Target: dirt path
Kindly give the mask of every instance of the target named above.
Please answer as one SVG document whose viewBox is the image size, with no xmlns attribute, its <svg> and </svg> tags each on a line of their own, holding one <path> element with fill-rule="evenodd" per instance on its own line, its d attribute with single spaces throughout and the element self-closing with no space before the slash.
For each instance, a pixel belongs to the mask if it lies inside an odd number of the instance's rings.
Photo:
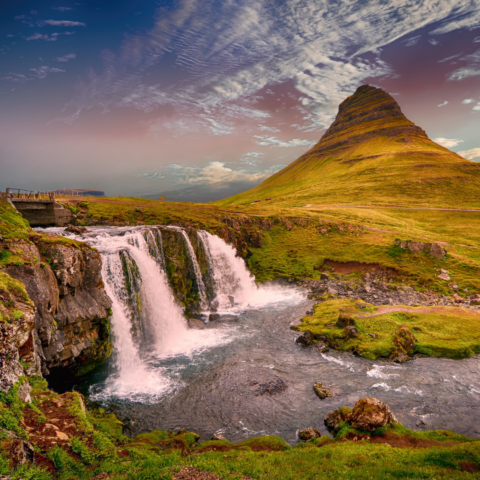
<svg viewBox="0 0 480 480">
<path fill-rule="evenodd" d="M 448 308 L 457 308 L 455 307 L 419 307 L 397 306 L 380 306 L 373 314 L 364 316 L 360 316 L 357 318 L 370 318 L 378 316 L 383 314 L 390 313 L 399 313 L 397 312 L 406 313 L 437 313 Z M 471 310 L 472 314 L 480 316 L 480 313 L 473 310 Z"/>
<path fill-rule="evenodd" d="M 480 213 L 480 209 L 463 209 L 445 208 L 423 207 L 416 207 L 394 206 L 396 205 L 388 206 L 371 206 L 349 205 L 325 205 L 311 204 L 307 204 L 304 208 L 326 208 L 324 207 L 333 208 L 341 208 L 374 209 L 391 209 L 414 210 L 420 210 L 441 211 L 464 212 L 473 212 Z"/>
</svg>

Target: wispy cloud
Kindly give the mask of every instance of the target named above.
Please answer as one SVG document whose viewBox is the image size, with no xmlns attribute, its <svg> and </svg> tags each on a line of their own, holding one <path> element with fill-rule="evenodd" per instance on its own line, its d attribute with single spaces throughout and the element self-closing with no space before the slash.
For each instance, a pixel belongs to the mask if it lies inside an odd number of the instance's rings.
<svg viewBox="0 0 480 480">
<path fill-rule="evenodd" d="M 63 73 L 66 71 L 58 68 L 54 68 L 47 66 L 40 66 L 42 67 L 34 68 L 30 68 L 30 71 L 32 71 L 34 77 L 42 79 L 47 77 L 48 75 L 58 73 Z"/>
<path fill-rule="evenodd" d="M 463 140 L 457 139 L 449 139 L 441 137 L 440 137 L 433 139 L 433 141 L 447 148 L 452 148 L 458 145 L 463 142 Z"/>
<path fill-rule="evenodd" d="M 454 71 L 447 76 L 447 79 L 451 81 L 460 81 L 464 79 L 476 76 L 480 76 L 480 50 L 478 50 L 472 54 L 461 57 L 460 60 L 467 62 L 467 66 L 462 67 Z"/>
<path fill-rule="evenodd" d="M 470 104 L 475 102 L 475 100 L 471 98 L 467 99 L 465 99 L 460 103 L 465 104 Z"/>
<path fill-rule="evenodd" d="M 160 171 L 149 173 L 140 173 L 136 176 L 154 180 L 167 179 L 174 185 L 205 185 L 214 188 L 224 188 L 225 184 L 238 183 L 258 183 L 282 169 L 286 165 L 274 165 L 262 171 L 252 171 L 241 168 L 234 169 L 225 166 L 224 162 L 214 161 L 205 166 L 192 165 L 170 164 L 164 167 Z"/>
<path fill-rule="evenodd" d="M 307 146 L 312 146 L 318 142 L 305 139 L 299 139 L 297 138 L 286 141 L 287 140 L 282 140 L 276 137 L 271 137 L 255 135 L 253 137 L 257 139 L 255 143 L 262 146 L 272 146 L 284 148 L 298 147 Z"/>
<path fill-rule="evenodd" d="M 75 59 L 77 55 L 75 53 L 71 53 L 60 57 L 57 57 L 56 60 L 58 62 L 65 63 L 70 61 L 71 60 Z"/>
<path fill-rule="evenodd" d="M 416 46 L 421 37 L 422 36 L 418 35 L 404 40 L 404 46 L 407 47 L 411 47 Z"/>
<path fill-rule="evenodd" d="M 39 27 L 47 26 L 68 27 L 85 27 L 86 25 L 85 23 L 76 21 L 62 20 L 40 20 L 36 22 Z"/>
<path fill-rule="evenodd" d="M 261 159 L 264 155 L 265 154 L 263 152 L 253 151 L 252 152 L 248 152 L 242 155 L 242 156 L 239 161 L 244 164 L 255 166 L 258 164 L 256 163 L 261 163 L 260 157 Z"/>
<path fill-rule="evenodd" d="M 445 101 L 437 105 L 437 107 L 441 107 L 445 106 L 449 103 L 446 99 Z"/>
<path fill-rule="evenodd" d="M 6 81 L 16 83 L 24 83 L 30 79 L 25 75 L 12 72 L 10 72 L 0 77 L 1 82 L 2 81 Z"/>
<path fill-rule="evenodd" d="M 50 7 L 54 10 L 62 12 L 69 11 L 73 10 L 73 8 L 61 6 L 59 7 Z"/>
<path fill-rule="evenodd" d="M 278 128 L 264 125 L 258 125 L 258 129 L 261 131 L 265 131 L 273 133 L 278 133 L 281 131 Z"/>
<path fill-rule="evenodd" d="M 471 160 L 473 160 L 477 158 L 480 158 L 480 148 L 474 148 L 467 150 L 458 152 L 458 154 L 466 159 Z"/>
<path fill-rule="evenodd" d="M 56 32 L 49 35 L 50 34 L 45 34 L 35 33 L 32 35 L 26 38 L 27 41 L 35 41 L 39 40 L 50 41 L 57 41 L 58 37 L 62 35 L 72 35 L 76 32 L 69 31 L 65 31 L 67 32 L 62 32 L 60 33 Z"/>
<path fill-rule="evenodd" d="M 218 112 L 270 86 L 290 81 L 297 91 L 298 110 L 302 116 L 297 128 L 303 132 L 328 126 L 335 115 L 339 103 L 366 79 L 393 73 L 380 56 L 382 47 L 404 37 L 406 45 L 418 40 L 414 33 L 429 24 L 442 22 L 433 34 L 438 35 L 460 28 L 471 28 L 480 21 L 480 14 L 476 1 L 436 0 L 420 2 L 365 0 L 359 9 L 353 1 L 338 2 L 333 11 L 329 3 L 304 0 L 286 0 L 279 4 L 265 0 L 245 0 L 241 2 L 221 2 L 221 6 L 199 0 L 180 0 L 168 9 L 162 9 L 149 32 L 128 36 L 118 53 L 103 52 L 104 71 L 100 73 L 92 71 L 77 86 L 77 93 L 69 105 L 80 111 L 99 106 L 105 109 L 130 106 L 150 112 L 160 105 L 170 104 L 193 115 L 205 115 L 199 118 L 213 134 L 227 134 L 240 119 L 249 118 L 256 109 L 249 107 L 237 112 L 237 117 L 217 116 Z M 151 67 L 159 64 L 165 54 L 172 52 L 185 76 L 177 85 L 165 87 L 150 80 L 145 83 L 144 77 Z M 221 128 L 211 122 L 212 118 L 222 124 Z"/>
<path fill-rule="evenodd" d="M 438 40 L 434 39 L 429 39 L 428 41 L 431 45 L 436 46 L 440 45 L 440 42 Z"/>
</svg>

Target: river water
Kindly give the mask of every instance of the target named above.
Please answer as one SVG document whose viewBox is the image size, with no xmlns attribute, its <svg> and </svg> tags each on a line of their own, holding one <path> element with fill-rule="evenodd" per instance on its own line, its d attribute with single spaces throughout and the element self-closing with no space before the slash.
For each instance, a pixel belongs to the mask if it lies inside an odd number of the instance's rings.
<svg viewBox="0 0 480 480">
<path fill-rule="evenodd" d="M 297 442 L 297 430 L 311 426 L 327 433 L 322 420 L 330 410 L 343 406 L 352 406 L 360 397 L 373 396 L 387 403 L 405 427 L 416 429 L 448 429 L 474 437 L 480 437 L 480 424 L 473 419 L 480 417 L 480 360 L 479 356 L 462 360 L 418 358 L 401 365 L 383 361 L 369 361 L 347 353 L 329 352 L 321 355 L 316 349 L 298 346 L 294 341 L 298 334 L 290 329 L 313 304 L 300 289 L 282 284 L 274 284 L 257 287 L 245 267 L 243 260 L 235 256 L 235 250 L 220 239 L 204 232 L 200 234 L 214 273 L 219 311 L 223 314 L 234 314 L 238 320 L 208 322 L 205 330 L 188 329 L 180 307 L 175 302 L 162 266 L 161 245 L 152 246 L 153 235 L 144 233 L 146 227 L 130 228 L 94 228 L 81 239 L 98 248 L 103 258 L 103 276 L 107 291 L 113 302 L 114 355 L 103 367 L 67 385 L 55 386 L 59 390 L 75 388 L 112 411 L 125 423 L 127 432 L 132 435 L 156 429 L 189 429 L 208 439 L 215 433 L 222 433 L 233 442 L 259 435 L 279 435 L 292 444 Z M 129 305 L 121 259 L 127 254 L 140 276 L 136 293 L 142 300 L 142 318 L 136 318 Z M 321 401 L 312 390 L 318 380 L 333 390 L 333 397 Z M 132 324 L 135 320 L 143 324 L 143 334 L 132 335 Z M 47 229 L 55 233 L 62 233 L 63 229 Z M 235 305 L 231 306 L 230 293 L 235 299 Z"/>
</svg>

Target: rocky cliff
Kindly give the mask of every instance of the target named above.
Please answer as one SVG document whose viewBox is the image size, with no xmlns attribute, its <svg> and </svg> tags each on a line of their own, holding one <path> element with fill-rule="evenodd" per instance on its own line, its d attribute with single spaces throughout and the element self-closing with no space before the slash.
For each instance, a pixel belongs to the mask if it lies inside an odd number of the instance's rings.
<svg viewBox="0 0 480 480">
<path fill-rule="evenodd" d="M 21 217 L 9 207 L 3 206 L 3 220 L 9 219 L 1 225 L 3 237 L 0 238 L 0 269 L 11 278 L 19 281 L 24 285 L 26 298 L 33 302 L 33 335 L 30 339 L 31 349 L 37 353 L 40 361 L 43 374 L 49 374 L 51 370 L 61 367 L 77 374 L 84 373 L 109 356 L 111 352 L 111 344 L 109 322 L 111 302 L 105 292 L 101 274 L 101 258 L 97 251 L 85 244 L 50 235 L 41 235 L 31 231 L 27 225 L 21 222 Z"/>
</svg>

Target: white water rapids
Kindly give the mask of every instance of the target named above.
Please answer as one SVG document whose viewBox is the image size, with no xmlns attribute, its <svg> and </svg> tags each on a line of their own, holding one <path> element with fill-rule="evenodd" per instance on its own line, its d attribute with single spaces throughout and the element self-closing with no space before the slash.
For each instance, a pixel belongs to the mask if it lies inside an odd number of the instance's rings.
<svg viewBox="0 0 480 480">
<path fill-rule="evenodd" d="M 82 239 L 97 249 L 102 257 L 103 265 L 102 274 L 107 292 L 113 303 L 111 320 L 113 336 L 115 371 L 103 383 L 93 386 L 90 398 L 98 400 L 113 398 L 150 403 L 158 401 L 176 382 L 157 365 L 160 359 L 182 356 L 191 357 L 207 349 L 230 342 L 234 338 L 235 325 L 225 329 L 192 330 L 188 327 L 182 308 L 176 301 L 166 275 L 161 234 L 161 229 L 154 227 L 137 227 L 133 228 L 98 227 L 83 235 Z M 303 297 L 297 291 L 276 286 L 258 287 L 246 268 L 244 260 L 238 257 L 234 248 L 228 245 L 221 239 L 204 231 L 198 231 L 199 238 L 209 260 L 215 286 L 215 299 L 220 313 L 238 313 L 249 307 L 259 308 L 273 303 L 298 301 Z M 202 274 L 191 243 L 185 231 L 179 227 L 167 227 L 181 232 L 195 272 L 202 308 L 208 317 L 209 303 Z M 228 299 L 234 297 L 235 305 Z M 54 229 L 61 233 L 65 234 L 62 229 Z"/>
</svg>

